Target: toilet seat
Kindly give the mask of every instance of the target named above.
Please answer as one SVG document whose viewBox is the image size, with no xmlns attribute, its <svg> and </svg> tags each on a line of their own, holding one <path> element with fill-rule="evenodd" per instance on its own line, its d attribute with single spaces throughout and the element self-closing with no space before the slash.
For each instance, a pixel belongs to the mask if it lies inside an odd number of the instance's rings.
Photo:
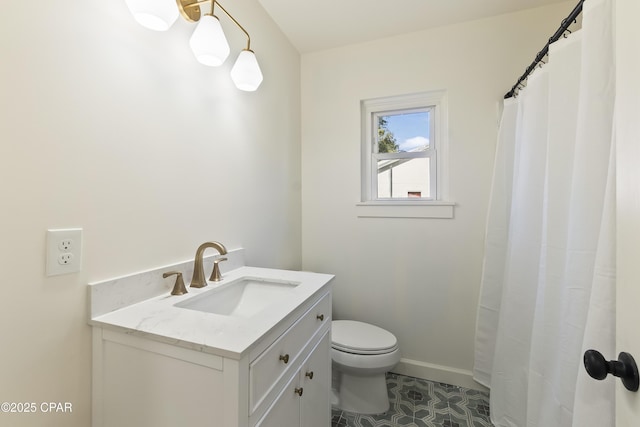
<svg viewBox="0 0 640 427">
<path fill-rule="evenodd" d="M 336 320 L 332 322 L 332 348 L 338 351 L 354 354 L 367 355 L 377 355 L 390 353 L 395 351 L 398 347 L 397 339 L 393 334 L 383 329 L 373 325 L 361 322 L 348 320 Z"/>
</svg>

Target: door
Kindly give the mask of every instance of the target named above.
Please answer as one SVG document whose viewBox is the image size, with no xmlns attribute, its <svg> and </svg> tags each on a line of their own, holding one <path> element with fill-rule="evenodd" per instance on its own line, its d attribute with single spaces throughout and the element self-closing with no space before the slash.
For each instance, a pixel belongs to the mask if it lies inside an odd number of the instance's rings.
<svg viewBox="0 0 640 427">
<path fill-rule="evenodd" d="M 331 361 L 330 354 L 331 346 L 330 333 L 328 330 L 308 358 L 303 364 L 300 373 L 299 381 L 305 392 L 301 398 L 301 420 L 300 425 L 303 427 L 329 427 L 331 423 L 330 388 L 331 384 Z"/>
<path fill-rule="evenodd" d="M 615 0 L 615 11 L 616 63 L 616 79 L 617 91 L 616 95 L 617 193 L 617 319 L 617 352 L 626 351 L 632 355 L 640 363 L 640 281 L 640 76 L 640 28 L 637 21 L 640 16 L 640 0 Z M 616 427 L 640 426 L 640 394 L 627 391 L 620 381 L 616 381 Z"/>
<path fill-rule="evenodd" d="M 288 382 L 281 393 L 262 420 L 257 423 L 256 427 L 298 427 L 300 422 L 300 409 L 299 396 L 296 392 L 298 385 L 298 375 L 296 372 Z"/>
</svg>

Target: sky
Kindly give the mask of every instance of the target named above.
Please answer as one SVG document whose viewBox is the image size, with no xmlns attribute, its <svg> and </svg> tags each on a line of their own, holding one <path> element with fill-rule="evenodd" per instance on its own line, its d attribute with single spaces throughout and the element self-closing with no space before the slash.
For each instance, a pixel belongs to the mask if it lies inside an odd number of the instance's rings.
<svg viewBox="0 0 640 427">
<path fill-rule="evenodd" d="M 399 146 L 400 151 L 410 151 L 421 146 L 428 145 L 429 141 L 429 112 L 416 112 L 418 113 L 399 114 L 386 116 L 388 130 L 393 133 Z"/>
</svg>

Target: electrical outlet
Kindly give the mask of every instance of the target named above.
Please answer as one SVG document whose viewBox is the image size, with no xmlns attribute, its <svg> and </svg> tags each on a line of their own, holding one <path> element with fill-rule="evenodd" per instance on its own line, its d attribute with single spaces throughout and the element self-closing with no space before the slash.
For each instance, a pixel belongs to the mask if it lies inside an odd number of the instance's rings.
<svg viewBox="0 0 640 427">
<path fill-rule="evenodd" d="M 82 228 L 74 229 L 47 229 L 46 275 L 50 276 L 79 272 L 81 270 L 82 252 Z"/>
<path fill-rule="evenodd" d="M 73 243 L 73 239 L 67 238 L 60 240 L 58 247 L 61 251 L 67 251 L 71 250 Z"/>
<path fill-rule="evenodd" d="M 62 265 L 67 265 L 73 262 L 73 261 L 74 256 L 72 255 L 74 254 L 66 252 L 68 253 L 63 253 L 58 256 L 58 263 Z"/>
</svg>

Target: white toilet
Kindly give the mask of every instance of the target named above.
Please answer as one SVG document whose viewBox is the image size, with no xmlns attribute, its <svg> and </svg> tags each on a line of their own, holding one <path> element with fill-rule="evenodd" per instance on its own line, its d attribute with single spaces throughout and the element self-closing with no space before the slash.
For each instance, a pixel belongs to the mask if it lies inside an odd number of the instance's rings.
<svg viewBox="0 0 640 427">
<path fill-rule="evenodd" d="M 385 373 L 394 367 L 401 359 L 396 337 L 391 333 L 379 327 L 362 322 L 347 320 L 337 320 L 332 322 L 332 387 L 334 395 L 333 407 L 343 410 L 363 414 L 379 414 L 387 411 L 390 407 L 387 391 Z"/>
</svg>

